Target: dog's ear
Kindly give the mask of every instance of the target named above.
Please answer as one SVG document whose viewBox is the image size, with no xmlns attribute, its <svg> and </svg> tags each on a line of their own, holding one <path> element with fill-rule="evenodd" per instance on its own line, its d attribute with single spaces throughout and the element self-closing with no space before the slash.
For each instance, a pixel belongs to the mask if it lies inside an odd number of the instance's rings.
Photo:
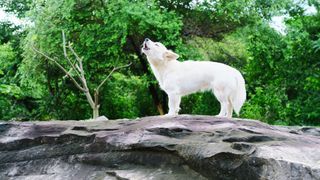
<svg viewBox="0 0 320 180">
<path fill-rule="evenodd" d="M 167 60 L 175 60 L 179 58 L 179 55 L 170 50 L 167 50 L 164 54 L 164 59 Z"/>
</svg>

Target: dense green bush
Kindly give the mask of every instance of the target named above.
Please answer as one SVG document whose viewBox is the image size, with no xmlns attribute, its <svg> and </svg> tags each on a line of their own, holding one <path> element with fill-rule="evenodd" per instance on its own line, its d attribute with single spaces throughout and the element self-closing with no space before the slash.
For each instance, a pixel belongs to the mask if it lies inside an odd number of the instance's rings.
<svg viewBox="0 0 320 180">
<path fill-rule="evenodd" d="M 312 45 L 315 40 L 316 34 L 313 33 L 320 31 L 319 26 L 309 25 L 314 24 L 319 24 L 319 18 L 315 17 L 306 17 L 302 16 L 288 22 L 288 32 L 286 36 L 280 35 L 272 29 L 265 25 L 257 26 L 257 30 L 249 37 L 248 50 L 249 54 L 248 63 L 245 70 L 249 93 L 249 100 L 244 108 L 243 115 L 251 118 L 263 120 L 270 123 L 276 123 L 292 125 L 296 124 L 313 125 L 319 125 L 320 121 L 319 117 L 320 113 L 319 108 L 320 103 L 319 94 L 319 78 L 320 73 L 319 68 L 319 61 L 320 53 L 315 50 Z"/>
</svg>

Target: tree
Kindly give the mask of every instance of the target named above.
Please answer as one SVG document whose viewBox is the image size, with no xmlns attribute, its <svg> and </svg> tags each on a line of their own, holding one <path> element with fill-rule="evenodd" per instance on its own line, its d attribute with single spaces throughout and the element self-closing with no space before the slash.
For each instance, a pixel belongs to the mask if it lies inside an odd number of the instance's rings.
<svg viewBox="0 0 320 180">
<path fill-rule="evenodd" d="M 147 81 L 143 85 L 147 92 L 142 92 L 138 94 L 150 94 L 146 101 L 145 109 L 141 108 L 141 112 L 147 112 L 147 114 L 157 114 L 152 107 L 160 113 L 165 113 L 165 94 L 160 91 L 153 76 L 150 71 L 146 60 L 141 54 L 140 49 L 140 45 L 145 37 L 156 39 L 173 48 L 182 43 L 180 36 L 181 21 L 173 12 L 169 12 L 165 9 L 161 9 L 155 1 L 135 1 L 131 2 L 122 0 L 123 1 L 108 1 L 108 3 L 103 3 L 103 1 L 47 1 L 44 3 L 34 2 L 33 8 L 30 14 L 35 15 L 30 17 L 35 24 L 34 28 L 31 28 L 24 44 L 25 50 L 25 57 L 24 61 L 20 67 L 21 72 L 29 71 L 30 67 L 35 67 L 24 77 L 22 77 L 23 86 L 28 89 L 34 89 L 29 86 L 40 86 L 48 91 L 49 95 L 45 92 L 41 92 L 43 97 L 51 97 L 60 103 L 49 100 L 55 104 L 53 111 L 59 108 L 61 103 L 60 99 L 67 99 L 62 97 L 62 86 L 66 84 L 63 83 L 62 74 L 49 64 L 43 61 L 38 60 L 42 58 L 36 55 L 29 49 L 31 42 L 35 42 L 40 51 L 46 51 L 50 57 L 51 54 L 59 54 L 60 45 L 57 40 L 61 29 L 65 30 L 66 34 L 74 44 L 74 49 L 83 57 L 84 67 L 92 85 L 90 86 L 97 86 L 102 79 L 93 79 L 91 75 L 105 73 L 111 67 L 126 63 L 130 60 L 134 65 L 129 72 L 124 74 L 131 77 L 136 76 L 140 78 L 135 81 Z M 102 106 L 102 111 L 111 111 L 110 107 Z M 68 115 L 63 115 L 58 112 L 60 117 L 66 118 Z M 121 86 L 121 84 L 116 84 L 110 83 L 110 85 Z M 106 96 L 109 92 L 105 91 L 102 96 Z M 70 88 L 73 93 L 77 93 Z M 153 105 L 149 104 L 150 100 Z M 111 104 L 116 102 L 108 102 Z"/>
<path fill-rule="evenodd" d="M 261 119 L 273 124 L 275 123 L 287 125 L 301 124 L 315 125 L 319 125 L 319 119 L 320 113 L 319 104 L 320 100 L 319 93 L 320 85 L 319 80 L 320 74 L 319 59 L 320 53 L 313 48 L 314 44 L 317 40 L 317 35 L 320 29 L 319 13 L 314 15 L 306 15 L 303 13 L 293 13 L 294 16 L 286 22 L 288 30 L 285 36 L 279 34 L 264 23 L 256 27 L 255 31 L 250 35 L 248 47 L 249 53 L 248 63 L 246 67 L 246 77 L 249 87 L 249 100 L 244 109 L 243 115 L 250 118 Z"/>
<path fill-rule="evenodd" d="M 262 20 L 270 20 L 273 16 L 278 14 L 284 10 L 288 6 L 293 2 L 290 0 L 276 0 L 272 1 L 258 0 L 208 0 L 201 1 L 187 0 L 160 0 L 160 5 L 161 5 L 167 8 L 171 11 L 175 11 L 177 14 L 182 16 L 183 25 L 182 32 L 183 36 L 197 36 L 216 39 L 217 40 L 222 40 L 224 36 L 235 31 L 240 28 L 250 25 L 253 25 Z"/>
<path fill-rule="evenodd" d="M 33 48 L 34 51 L 40 54 L 46 58 L 46 59 L 51 61 L 55 64 L 71 79 L 74 84 L 80 91 L 84 93 L 86 97 L 89 104 L 93 111 L 93 119 L 96 119 L 99 115 L 99 110 L 100 106 L 99 101 L 99 94 L 100 90 L 107 80 L 109 79 L 113 72 L 121 68 L 127 67 L 132 64 L 131 63 L 127 65 L 113 68 L 111 72 L 109 74 L 94 90 L 94 96 L 92 96 L 89 89 L 87 83 L 88 85 L 87 80 L 85 76 L 85 72 L 83 68 L 83 59 L 76 53 L 72 47 L 70 41 L 67 46 L 64 32 L 62 30 L 63 44 L 63 48 L 64 56 L 68 63 L 69 63 L 70 69 L 69 71 L 65 68 L 58 62 L 57 58 L 52 58 L 40 51 L 35 48 Z M 71 51 L 74 56 L 76 60 L 72 61 L 69 57 L 67 51 L 68 48 Z M 72 72 L 75 72 L 75 75 L 72 75 Z M 73 77 L 75 76 L 78 80 L 77 80 Z"/>
</svg>

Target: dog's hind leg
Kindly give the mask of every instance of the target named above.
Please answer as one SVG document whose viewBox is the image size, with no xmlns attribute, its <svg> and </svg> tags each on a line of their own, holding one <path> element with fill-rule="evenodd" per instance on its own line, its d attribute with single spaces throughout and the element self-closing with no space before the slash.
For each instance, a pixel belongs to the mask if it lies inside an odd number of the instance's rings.
<svg viewBox="0 0 320 180">
<path fill-rule="evenodd" d="M 232 103 L 229 97 L 227 107 L 227 115 L 225 115 L 229 118 L 232 118 L 233 108 Z"/>
<path fill-rule="evenodd" d="M 227 97 L 225 97 L 223 89 L 215 88 L 214 87 L 213 92 L 217 99 L 220 103 L 220 111 L 218 115 L 216 116 L 221 117 L 225 117 L 227 114 L 228 106 L 228 102 Z"/>
</svg>

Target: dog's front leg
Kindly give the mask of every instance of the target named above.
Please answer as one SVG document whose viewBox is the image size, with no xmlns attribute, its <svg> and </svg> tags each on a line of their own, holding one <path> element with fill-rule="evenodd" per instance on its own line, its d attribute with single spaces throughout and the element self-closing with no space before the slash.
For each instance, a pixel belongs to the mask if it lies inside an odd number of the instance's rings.
<svg viewBox="0 0 320 180">
<path fill-rule="evenodd" d="M 181 100 L 181 96 L 177 94 L 168 94 L 169 100 L 169 105 L 168 103 L 169 109 L 169 111 L 167 115 L 177 115 L 179 111 L 180 107 L 179 108 Z"/>
</svg>

